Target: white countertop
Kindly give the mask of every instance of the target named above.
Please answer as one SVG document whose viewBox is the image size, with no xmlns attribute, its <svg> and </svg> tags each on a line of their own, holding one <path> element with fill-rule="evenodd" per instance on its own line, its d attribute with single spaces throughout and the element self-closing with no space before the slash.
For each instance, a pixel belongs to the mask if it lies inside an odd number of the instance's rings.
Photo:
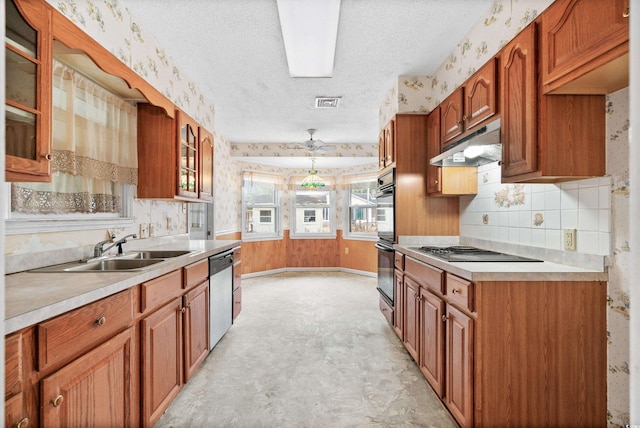
<svg viewBox="0 0 640 428">
<path fill-rule="evenodd" d="M 62 272 L 48 273 L 21 272 L 5 276 L 5 335 L 95 301 L 203 259 L 241 245 L 241 241 L 233 240 L 192 240 L 147 248 L 157 250 L 189 250 L 194 252 L 189 254 L 165 260 L 141 271 L 117 272 L 76 272 L 68 273 Z"/>
<path fill-rule="evenodd" d="M 604 270 L 596 270 L 545 261 L 541 262 L 447 262 L 416 250 L 416 245 L 400 245 L 396 244 L 394 248 L 401 253 L 471 281 L 595 281 L 608 281 L 608 273 Z"/>
</svg>

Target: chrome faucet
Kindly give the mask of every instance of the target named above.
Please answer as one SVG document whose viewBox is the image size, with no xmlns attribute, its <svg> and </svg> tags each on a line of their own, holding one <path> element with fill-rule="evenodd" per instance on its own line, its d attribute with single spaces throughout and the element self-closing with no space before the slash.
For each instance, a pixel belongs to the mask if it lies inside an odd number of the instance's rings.
<svg viewBox="0 0 640 428">
<path fill-rule="evenodd" d="M 102 257 L 104 253 L 115 246 L 117 246 L 117 254 L 120 255 L 124 254 L 122 247 L 123 244 L 127 242 L 127 238 L 132 237 L 137 239 L 137 234 L 130 234 L 125 236 L 117 241 L 113 241 L 115 238 L 115 234 L 112 234 L 110 239 L 102 241 L 98 243 L 94 246 L 94 257 Z M 104 249 L 104 244 L 112 242 L 112 244 Z"/>
</svg>

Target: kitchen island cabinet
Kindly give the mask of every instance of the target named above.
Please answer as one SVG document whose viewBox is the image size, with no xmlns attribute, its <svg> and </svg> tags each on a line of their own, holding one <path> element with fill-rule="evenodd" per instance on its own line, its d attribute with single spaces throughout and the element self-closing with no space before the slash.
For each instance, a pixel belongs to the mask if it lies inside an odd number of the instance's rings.
<svg viewBox="0 0 640 428">
<path fill-rule="evenodd" d="M 417 301 L 416 314 L 405 315 L 405 322 L 416 322 L 419 330 L 417 346 L 414 338 L 415 326 L 404 324 L 405 344 L 431 386 L 461 426 L 606 426 L 606 284 L 596 273 L 591 280 L 583 273 L 575 277 L 567 274 L 566 279 L 555 279 L 548 272 L 559 268 L 555 264 L 546 268 L 537 262 L 530 273 L 508 273 L 502 278 L 500 273 L 485 272 L 480 263 L 446 263 L 408 249 L 398 249 L 405 257 L 404 284 L 414 301 L 408 307 L 412 311 Z M 444 276 L 440 287 L 434 274 L 439 272 Z M 464 265 L 473 265 L 466 274 Z M 472 281 L 473 272 L 478 272 L 477 279 Z M 456 274 L 447 272 L 448 265 Z M 567 268 L 568 273 L 578 269 Z"/>
</svg>

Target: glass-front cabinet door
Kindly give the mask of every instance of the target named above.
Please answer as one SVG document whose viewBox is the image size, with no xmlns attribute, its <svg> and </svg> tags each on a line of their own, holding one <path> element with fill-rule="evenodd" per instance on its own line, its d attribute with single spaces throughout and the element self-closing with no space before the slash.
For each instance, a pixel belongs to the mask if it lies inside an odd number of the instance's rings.
<svg viewBox="0 0 640 428">
<path fill-rule="evenodd" d="M 178 159 L 179 163 L 178 170 L 179 172 L 177 192 L 179 196 L 198 199 L 199 184 L 198 163 L 199 159 L 198 146 L 198 124 L 183 112 L 177 110 L 178 134 Z"/>
<path fill-rule="evenodd" d="M 6 21 L 5 52 L 6 99 L 5 105 L 6 161 L 6 181 L 30 181 L 47 182 L 51 181 L 51 148 L 52 46 L 51 17 L 45 3 L 20 0 L 4 0 Z"/>
<path fill-rule="evenodd" d="M 199 133 L 200 143 L 199 147 L 200 153 L 200 180 L 199 199 L 206 201 L 213 201 L 213 182 L 214 160 L 214 140 L 212 134 L 204 128 L 199 127 Z"/>
</svg>

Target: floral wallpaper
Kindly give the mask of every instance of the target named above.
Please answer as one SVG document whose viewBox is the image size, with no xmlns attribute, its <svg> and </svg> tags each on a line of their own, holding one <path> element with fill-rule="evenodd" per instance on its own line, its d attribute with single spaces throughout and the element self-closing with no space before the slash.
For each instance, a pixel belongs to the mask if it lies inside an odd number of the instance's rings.
<svg viewBox="0 0 640 428">
<path fill-rule="evenodd" d="M 438 69 L 431 76 L 399 76 L 398 81 L 389 91 L 382 103 L 379 113 L 381 130 L 387 123 L 396 113 L 411 112 L 428 112 L 432 110 L 494 55 L 509 41 L 554 1 L 552 0 L 496 0 L 484 18 L 480 19 Z"/>
<path fill-rule="evenodd" d="M 263 143 L 245 144 L 231 143 L 231 155 L 237 158 L 248 157 L 321 157 L 367 157 L 372 158 L 372 163 L 377 163 L 378 149 L 378 144 L 347 144 L 327 145 L 335 147 L 335 151 L 326 152 L 326 154 L 318 153 L 312 155 L 302 148 L 297 148 L 298 144 L 276 143 Z"/>
<path fill-rule="evenodd" d="M 214 134 L 214 228 L 216 236 L 241 230 L 241 209 L 240 209 L 242 197 L 242 169 L 238 162 L 233 158 L 230 150 L 231 144 L 218 134 Z"/>
</svg>

